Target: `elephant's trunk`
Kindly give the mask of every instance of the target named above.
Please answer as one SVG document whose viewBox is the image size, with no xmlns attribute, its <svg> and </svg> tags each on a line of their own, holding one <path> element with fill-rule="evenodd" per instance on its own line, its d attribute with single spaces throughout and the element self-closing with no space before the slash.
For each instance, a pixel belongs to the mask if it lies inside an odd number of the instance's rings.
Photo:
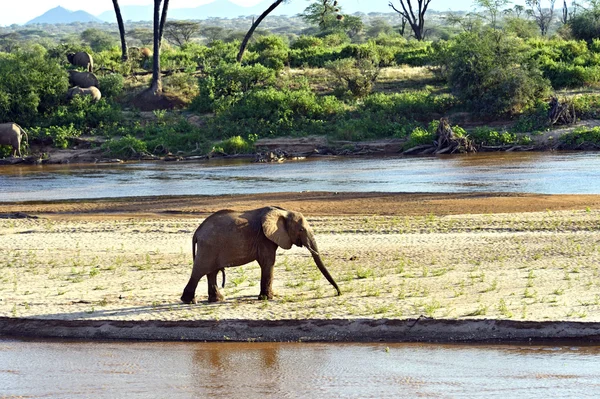
<svg viewBox="0 0 600 399">
<path fill-rule="evenodd" d="M 332 277 L 326 268 L 321 258 L 317 247 L 316 242 L 311 233 L 307 238 L 303 245 L 308 249 L 312 256 L 315 263 L 323 275 L 327 280 L 336 290 L 338 296 L 342 294 L 337 284 Z"/>
</svg>

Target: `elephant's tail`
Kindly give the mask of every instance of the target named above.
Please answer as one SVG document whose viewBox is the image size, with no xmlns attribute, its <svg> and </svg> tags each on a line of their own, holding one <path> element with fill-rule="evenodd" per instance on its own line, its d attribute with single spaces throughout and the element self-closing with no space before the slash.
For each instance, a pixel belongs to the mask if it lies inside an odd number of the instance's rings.
<svg viewBox="0 0 600 399">
<path fill-rule="evenodd" d="M 193 261 L 195 261 L 196 254 L 197 238 L 195 233 L 192 240 L 192 247 Z"/>
</svg>

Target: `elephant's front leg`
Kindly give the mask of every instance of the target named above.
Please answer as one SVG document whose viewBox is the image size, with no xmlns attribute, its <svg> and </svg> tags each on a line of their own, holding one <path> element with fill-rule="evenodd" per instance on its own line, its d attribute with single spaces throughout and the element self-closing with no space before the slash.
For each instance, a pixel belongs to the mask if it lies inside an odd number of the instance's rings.
<svg viewBox="0 0 600 399">
<path fill-rule="evenodd" d="M 217 271 L 212 272 L 207 275 L 208 285 L 208 302 L 214 302 L 223 301 L 224 297 L 219 291 L 217 283 L 217 277 L 219 270 L 215 270 Z"/>
<path fill-rule="evenodd" d="M 258 262 L 261 268 L 261 290 L 258 299 L 260 300 L 273 299 L 273 292 L 272 287 L 274 266 L 275 262 L 275 256 L 276 252 L 275 249 L 272 251 L 265 251 L 268 253 L 264 253 L 259 257 Z"/>
</svg>

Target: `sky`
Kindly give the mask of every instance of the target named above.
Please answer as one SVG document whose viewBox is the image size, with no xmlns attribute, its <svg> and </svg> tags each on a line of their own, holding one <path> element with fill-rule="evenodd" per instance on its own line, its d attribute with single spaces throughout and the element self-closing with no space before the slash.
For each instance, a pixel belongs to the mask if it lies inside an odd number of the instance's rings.
<svg viewBox="0 0 600 399">
<path fill-rule="evenodd" d="M 42 14 L 48 10 L 55 7 L 60 6 L 72 11 L 76 11 L 81 10 L 86 11 L 94 15 L 98 15 L 104 11 L 113 10 L 113 5 L 111 0 L 96 0 L 92 1 L 72 0 L 2 0 L 11 2 L 10 7 L 4 6 L 0 15 L 0 26 L 10 25 L 14 23 L 18 24 L 22 24 Z M 468 10 L 472 9 L 472 0 L 433 0 L 430 7 L 436 10 Z M 169 9 L 180 8 L 194 7 L 211 2 L 212 0 L 170 0 Z M 127 5 L 146 5 L 153 4 L 153 0 L 118 0 L 121 7 Z M 351 1 L 364 4 L 365 8 L 364 12 L 369 12 L 369 3 L 372 1 L 382 1 L 388 4 L 389 0 L 340 0 L 342 7 L 344 1 Z M 251 6 L 259 3 L 265 0 L 229 0 L 232 2 L 244 6 Z M 295 1 L 305 1 L 308 6 L 313 0 L 292 0 Z M 394 0 L 395 5 L 399 5 L 399 0 Z"/>
</svg>

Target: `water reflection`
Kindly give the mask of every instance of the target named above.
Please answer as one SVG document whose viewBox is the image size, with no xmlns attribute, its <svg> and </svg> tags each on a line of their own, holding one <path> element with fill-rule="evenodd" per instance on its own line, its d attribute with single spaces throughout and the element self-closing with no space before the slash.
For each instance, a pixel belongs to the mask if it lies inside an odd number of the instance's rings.
<svg viewBox="0 0 600 399">
<path fill-rule="evenodd" d="M 549 194 L 570 193 L 600 194 L 600 185 L 589 184 L 598 179 L 600 167 L 600 154 L 588 152 L 570 153 L 494 153 L 415 158 L 399 157 L 371 158 L 328 158 L 279 164 L 257 164 L 246 161 L 212 161 L 197 163 L 137 163 L 113 165 L 0 166 L 0 201 L 17 201 L 163 195 L 203 195 L 236 194 L 294 191 L 375 191 L 398 192 L 479 192 L 484 191 L 545 193 Z"/>
<path fill-rule="evenodd" d="M 252 398 L 258 397 L 281 398 L 361 398 L 438 397 L 534 398 L 546 391 L 550 397 L 598 397 L 600 393 L 600 349 L 595 346 L 468 346 L 405 344 L 310 344 L 276 343 L 144 343 L 29 341 L 0 340 L 0 396 L 51 397 L 94 397 L 99 398 L 130 397 L 151 398 L 158 397 L 181 398 L 205 397 Z"/>
</svg>

